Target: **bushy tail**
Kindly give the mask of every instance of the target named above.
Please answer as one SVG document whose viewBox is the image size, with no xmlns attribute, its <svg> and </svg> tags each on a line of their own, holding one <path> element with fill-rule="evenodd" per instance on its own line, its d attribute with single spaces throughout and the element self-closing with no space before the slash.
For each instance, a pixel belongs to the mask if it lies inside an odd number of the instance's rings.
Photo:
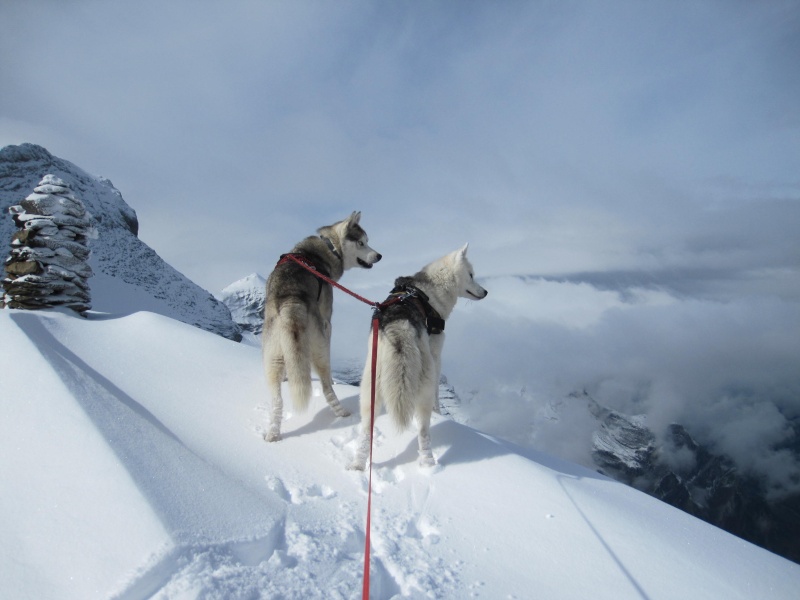
<svg viewBox="0 0 800 600">
<path fill-rule="evenodd" d="M 300 304 L 288 304 L 281 308 L 281 314 L 278 320 L 278 330 L 288 382 L 294 408 L 299 412 L 307 411 L 310 401 L 312 392 L 311 373 L 311 363 L 307 319 L 307 308 Z"/>
<path fill-rule="evenodd" d="M 420 392 L 421 384 L 424 375 L 423 362 L 419 346 L 415 343 L 409 343 L 406 332 L 393 331 L 390 329 L 383 332 L 379 341 L 378 354 L 380 392 L 387 411 L 399 430 L 404 430 L 409 427 L 415 412 L 417 398 Z"/>
</svg>

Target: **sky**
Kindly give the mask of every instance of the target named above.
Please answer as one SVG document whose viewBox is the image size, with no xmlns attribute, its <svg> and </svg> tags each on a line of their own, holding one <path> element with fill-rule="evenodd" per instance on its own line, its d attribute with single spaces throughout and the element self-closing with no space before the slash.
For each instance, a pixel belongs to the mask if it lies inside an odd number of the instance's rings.
<svg viewBox="0 0 800 600">
<path fill-rule="evenodd" d="M 468 241 L 491 273 L 564 275 L 667 271 L 686 285 L 692 273 L 712 273 L 723 281 L 767 269 L 795 269 L 798 261 L 800 126 L 800 6 L 795 2 L 592 3 L 588 2 L 142 2 L 6 1 L 0 9 L 0 80 L 0 145 L 33 142 L 114 183 L 141 218 L 141 237 L 169 262 L 212 293 L 253 272 L 268 273 L 276 256 L 316 229 L 360 209 L 374 245 L 387 259 L 380 277 L 387 280 Z"/>
<path fill-rule="evenodd" d="M 140 237 L 176 268 L 213 294 L 254 271 L 267 276 L 279 255 L 322 226 L 360 210 L 372 246 L 385 257 L 371 272 L 347 273 L 343 283 L 385 291 L 393 280 L 468 242 L 470 259 L 490 294 L 485 302 L 456 308 L 444 367 L 464 398 L 491 399 L 494 410 L 475 410 L 475 422 L 530 444 L 563 444 L 566 437 L 540 419 L 571 391 L 584 388 L 615 409 L 646 413 L 653 423 L 692 422 L 692 433 L 763 474 L 780 490 L 800 488 L 800 468 L 779 448 L 794 436 L 789 422 L 800 417 L 800 64 L 800 3 L 779 1 L 615 2 L 152 2 L 24 0 L 0 5 L 0 145 L 32 142 L 115 184 L 140 218 Z M 363 344 L 349 332 L 334 340 L 339 356 L 361 357 Z M 519 419 L 520 402 L 531 418 Z M 564 455 L 581 454 L 573 444 Z"/>
</svg>

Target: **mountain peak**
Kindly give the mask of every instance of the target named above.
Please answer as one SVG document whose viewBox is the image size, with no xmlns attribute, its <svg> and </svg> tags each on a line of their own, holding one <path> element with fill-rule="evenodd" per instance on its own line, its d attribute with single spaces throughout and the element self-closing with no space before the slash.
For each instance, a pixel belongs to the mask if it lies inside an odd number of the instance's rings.
<svg viewBox="0 0 800 600">
<path fill-rule="evenodd" d="M 266 294 L 266 279 L 256 272 L 228 285 L 220 294 L 220 299 L 229 310 L 234 321 L 241 329 L 257 335 L 261 333 L 263 328 L 263 319 Z"/>
<path fill-rule="evenodd" d="M 91 256 L 89 263 L 95 273 L 91 284 L 94 311 L 114 314 L 145 310 L 162 314 L 237 341 L 241 339 L 241 333 L 224 305 L 168 264 L 151 248 L 138 238 L 139 222 L 135 211 L 128 205 L 109 179 L 92 175 L 68 161 L 57 157 L 41 146 L 27 143 L 3 147 L 0 151 L 0 244 L 9 243 L 15 228 L 7 209 L 20 203 L 38 186 L 42 178 L 48 174 L 64 183 L 82 201 L 90 215 L 91 226 L 98 232 L 96 238 L 89 241 Z M 120 298 L 124 298 L 125 306 L 119 305 Z M 127 290 L 124 294 L 117 293 L 121 289 Z"/>
</svg>

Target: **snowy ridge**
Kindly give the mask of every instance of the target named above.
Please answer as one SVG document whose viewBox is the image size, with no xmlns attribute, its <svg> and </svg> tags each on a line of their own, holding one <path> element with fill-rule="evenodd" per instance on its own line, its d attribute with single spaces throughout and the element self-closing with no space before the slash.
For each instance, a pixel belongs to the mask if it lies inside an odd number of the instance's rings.
<svg viewBox="0 0 800 600">
<path fill-rule="evenodd" d="M 7 382 L 0 404 L 0 450 L 5 458 L 0 476 L 5 493 L 0 496 L 0 579 L 10 597 L 138 600 L 146 598 L 352 598 L 360 586 L 367 484 L 365 475 L 344 470 L 357 436 L 357 417 L 335 420 L 319 395 L 306 415 L 288 414 L 283 442 L 268 445 L 262 440 L 268 403 L 259 350 L 145 311 L 117 318 L 94 314 L 83 320 L 62 310 L 36 311 L 1 310 L 0 315 L 0 364 L 23 364 L 36 375 L 34 395 L 21 377 Z M 501 441 L 445 418 L 436 418 L 431 429 L 438 469 L 421 471 L 416 462 L 416 441 L 411 431 L 398 435 L 383 414 L 376 421 L 373 511 L 373 598 L 660 598 L 794 598 L 800 582 L 800 567 L 588 469 Z M 356 413 L 357 389 L 339 384 L 337 394 Z"/>
<path fill-rule="evenodd" d="M 44 175 L 51 174 L 64 180 L 83 203 L 92 217 L 92 224 L 99 235 L 88 243 L 92 253 L 89 263 L 96 275 L 90 281 L 93 309 L 103 312 L 147 310 L 163 314 L 232 339 L 240 339 L 241 335 L 224 305 L 173 268 L 137 237 L 138 223 L 135 211 L 124 201 L 119 191 L 106 179 L 90 175 L 72 163 L 54 156 L 42 147 L 30 144 L 0 148 L 0 248 L 8 248 L 14 228 L 7 208 L 17 204 L 32 192 Z"/>
</svg>

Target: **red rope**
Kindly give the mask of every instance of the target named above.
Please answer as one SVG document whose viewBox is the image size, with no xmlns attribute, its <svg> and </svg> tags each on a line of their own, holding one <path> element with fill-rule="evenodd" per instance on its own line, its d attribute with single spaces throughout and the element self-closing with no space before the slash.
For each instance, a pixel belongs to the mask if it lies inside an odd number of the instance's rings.
<svg viewBox="0 0 800 600">
<path fill-rule="evenodd" d="M 374 307 L 378 307 L 379 303 L 371 301 L 351 291 L 317 270 L 315 266 L 301 255 L 289 253 L 282 256 L 281 259 L 276 266 L 285 262 L 290 259 L 306 269 L 319 278 L 335 287 L 336 287 L 359 300 Z"/>
<path fill-rule="evenodd" d="M 362 600 L 369 600 L 370 576 L 371 521 L 372 473 L 372 438 L 374 431 L 376 384 L 377 350 L 379 323 L 377 312 L 372 321 L 372 344 L 371 375 L 370 392 L 371 396 L 370 417 L 370 436 L 368 498 L 366 527 L 363 577 Z"/>
<path fill-rule="evenodd" d="M 379 324 L 378 311 L 387 306 L 402 301 L 401 297 L 396 296 L 382 303 L 373 302 L 351 291 L 323 274 L 307 259 L 301 255 L 295 254 L 284 254 L 277 264 L 281 264 L 291 260 L 303 267 L 317 277 L 376 309 L 372 322 L 371 393 L 369 470 L 368 497 L 366 524 L 363 577 L 362 600 L 369 600 L 370 576 L 371 521 L 372 475 L 372 441 L 374 429 L 376 386 L 377 352 Z"/>
</svg>

